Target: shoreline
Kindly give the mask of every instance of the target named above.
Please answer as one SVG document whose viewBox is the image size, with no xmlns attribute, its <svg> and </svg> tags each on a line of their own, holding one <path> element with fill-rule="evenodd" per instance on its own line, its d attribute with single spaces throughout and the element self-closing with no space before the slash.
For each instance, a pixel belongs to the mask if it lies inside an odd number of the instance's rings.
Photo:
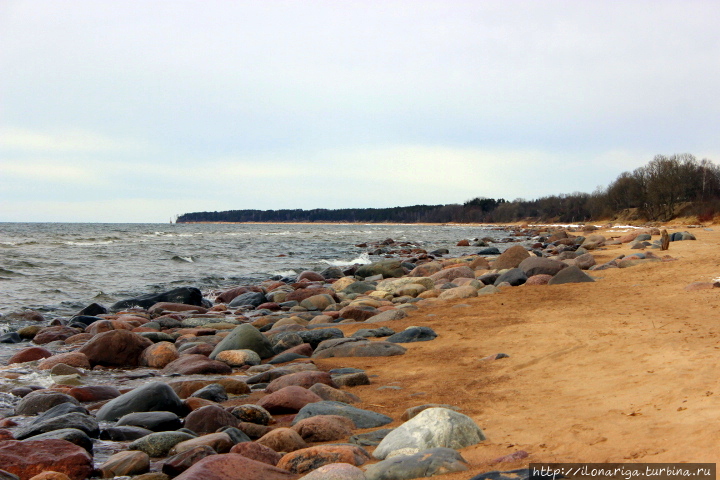
<svg viewBox="0 0 720 480">
<path fill-rule="evenodd" d="M 691 282 L 710 282 L 719 275 L 716 250 L 720 236 L 703 228 L 695 228 L 696 241 L 673 241 L 668 252 L 673 261 L 647 261 L 628 268 L 588 271 L 597 281 L 567 285 L 501 287 L 498 293 L 442 301 L 433 295 L 411 304 L 408 317 L 379 323 L 333 323 L 347 338 L 360 329 L 387 326 L 398 332 L 413 325 L 433 328 L 438 335 L 434 340 L 404 344 L 406 354 L 388 357 L 336 357 L 294 361 L 299 365 L 315 364 L 322 372 L 341 367 L 359 368 L 372 377 L 371 383 L 341 388 L 362 398 L 355 406 L 391 416 L 391 427 L 399 426 L 404 409 L 426 403 L 443 403 L 456 406 L 486 432 L 488 440 L 460 450 L 471 470 L 443 475 L 449 480 L 465 480 L 481 472 L 521 468 L 531 461 L 656 461 L 661 462 L 706 461 L 713 451 L 713 432 L 697 433 L 716 409 L 716 398 L 711 389 L 715 366 L 713 345 L 718 341 L 711 318 L 720 304 L 713 289 L 684 290 Z M 638 252 L 624 242 L 589 251 L 599 265 L 620 254 L 631 255 Z M 406 304 L 386 303 L 387 295 L 359 297 L 391 312 Z M 675 438 L 687 438 L 690 432 L 701 437 L 693 442 L 667 442 L 653 433 L 658 426 Z M 520 450 L 529 454 L 529 458 L 492 462 Z M 266 396 L 255 391 L 241 401 L 252 403 Z M 286 416 L 276 415 L 279 427 L 288 426 Z M 258 328 L 265 320 L 248 316 L 244 315 Z M 239 380 L 245 376 L 241 368 L 232 375 Z M 488 359 L 499 353 L 509 354 L 509 358 Z M 618 236 L 618 232 L 599 231 L 607 237 Z M 290 323 L 277 331 L 295 331 Z M 126 320 L 113 316 L 116 327 Z M 683 388 L 667 391 L 669 383 Z M 94 373 L 87 371 L 86 383 L 91 381 Z M 221 309 L 214 314 L 232 318 Z M 68 344 L 71 351 L 80 344 Z"/>
</svg>

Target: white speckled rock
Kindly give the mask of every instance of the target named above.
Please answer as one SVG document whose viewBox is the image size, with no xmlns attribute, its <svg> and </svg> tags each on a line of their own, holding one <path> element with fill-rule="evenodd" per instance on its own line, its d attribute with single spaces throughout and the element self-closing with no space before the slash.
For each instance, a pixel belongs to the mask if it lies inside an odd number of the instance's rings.
<svg viewBox="0 0 720 480">
<path fill-rule="evenodd" d="M 397 450 L 403 449 L 404 454 L 421 451 L 437 447 L 459 449 L 485 441 L 485 435 L 470 417 L 452 410 L 441 408 L 430 408 L 425 410 L 389 433 L 381 442 L 373 453 L 374 458 L 384 459 Z"/>
<path fill-rule="evenodd" d="M 325 465 L 300 478 L 299 480 L 366 480 L 365 473 L 358 467 L 345 463 L 337 463 Z"/>
</svg>

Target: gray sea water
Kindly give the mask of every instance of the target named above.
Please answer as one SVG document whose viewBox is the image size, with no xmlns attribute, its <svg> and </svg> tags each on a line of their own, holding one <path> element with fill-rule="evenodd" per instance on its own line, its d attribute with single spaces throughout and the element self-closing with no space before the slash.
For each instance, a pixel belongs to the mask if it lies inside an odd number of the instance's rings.
<svg viewBox="0 0 720 480">
<path fill-rule="evenodd" d="M 442 247 L 450 249 L 453 256 L 478 250 L 454 246 L 460 239 L 490 237 L 500 240 L 508 235 L 507 231 L 469 226 L 383 225 L 334 224 L 330 225 L 258 224 L 87 224 L 65 223 L 0 223 L 0 315 L 28 308 L 40 311 L 48 318 L 73 314 L 93 301 L 107 305 L 121 299 L 182 286 L 196 286 L 206 293 L 236 285 L 259 282 L 275 275 L 288 275 L 308 269 L 321 270 L 330 265 L 342 266 L 379 260 L 367 253 L 369 249 L 354 246 L 364 242 L 378 242 L 388 239 L 413 242 L 430 251 Z M 508 245 L 496 244 L 502 250 Z"/>
</svg>

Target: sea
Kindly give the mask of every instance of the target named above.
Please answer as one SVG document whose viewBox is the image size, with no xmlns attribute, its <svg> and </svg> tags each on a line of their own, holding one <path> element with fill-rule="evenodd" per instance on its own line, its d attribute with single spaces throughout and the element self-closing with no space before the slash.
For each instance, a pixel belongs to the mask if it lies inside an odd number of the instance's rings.
<svg viewBox="0 0 720 480">
<path fill-rule="evenodd" d="M 182 286 L 195 286 L 210 297 L 224 289 L 240 285 L 255 284 L 272 277 L 293 275 L 305 270 L 321 270 L 328 267 L 370 263 L 382 258 L 368 253 L 373 247 L 358 247 L 357 244 L 381 242 L 389 238 L 397 242 L 408 242 L 430 251 L 439 248 L 448 248 L 451 256 L 477 252 L 477 247 L 456 247 L 458 240 L 490 237 L 498 241 L 494 245 L 502 251 L 510 245 L 501 241 L 509 236 L 507 231 L 496 227 L 458 225 L 315 224 L 127 224 L 72 223 L 0 223 L 0 332 L 16 327 L 2 319 L 10 313 L 30 309 L 38 311 L 48 319 L 70 316 L 94 301 L 107 306 L 119 300 L 149 293 L 155 293 Z"/>
</svg>

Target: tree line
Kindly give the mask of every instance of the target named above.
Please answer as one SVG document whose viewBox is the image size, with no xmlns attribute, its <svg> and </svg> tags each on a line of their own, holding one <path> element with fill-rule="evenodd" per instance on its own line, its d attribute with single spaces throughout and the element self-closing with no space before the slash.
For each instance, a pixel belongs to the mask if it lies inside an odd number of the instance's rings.
<svg viewBox="0 0 720 480">
<path fill-rule="evenodd" d="M 671 156 L 657 155 L 647 165 L 622 173 L 606 187 L 599 187 L 592 193 L 578 192 L 547 196 L 532 200 L 519 199 L 511 200 L 477 197 L 460 204 L 438 205 L 419 205 L 389 208 L 250 210 L 235 210 L 220 212 L 201 212 L 182 214 L 176 222 L 288 222 L 435 223 L 505 223 L 517 221 L 576 222 L 620 218 L 628 220 L 666 221 L 680 215 L 697 216 L 699 221 L 711 220 L 720 209 L 720 168 L 707 158 L 699 161 L 691 154 L 676 154 Z"/>
</svg>

